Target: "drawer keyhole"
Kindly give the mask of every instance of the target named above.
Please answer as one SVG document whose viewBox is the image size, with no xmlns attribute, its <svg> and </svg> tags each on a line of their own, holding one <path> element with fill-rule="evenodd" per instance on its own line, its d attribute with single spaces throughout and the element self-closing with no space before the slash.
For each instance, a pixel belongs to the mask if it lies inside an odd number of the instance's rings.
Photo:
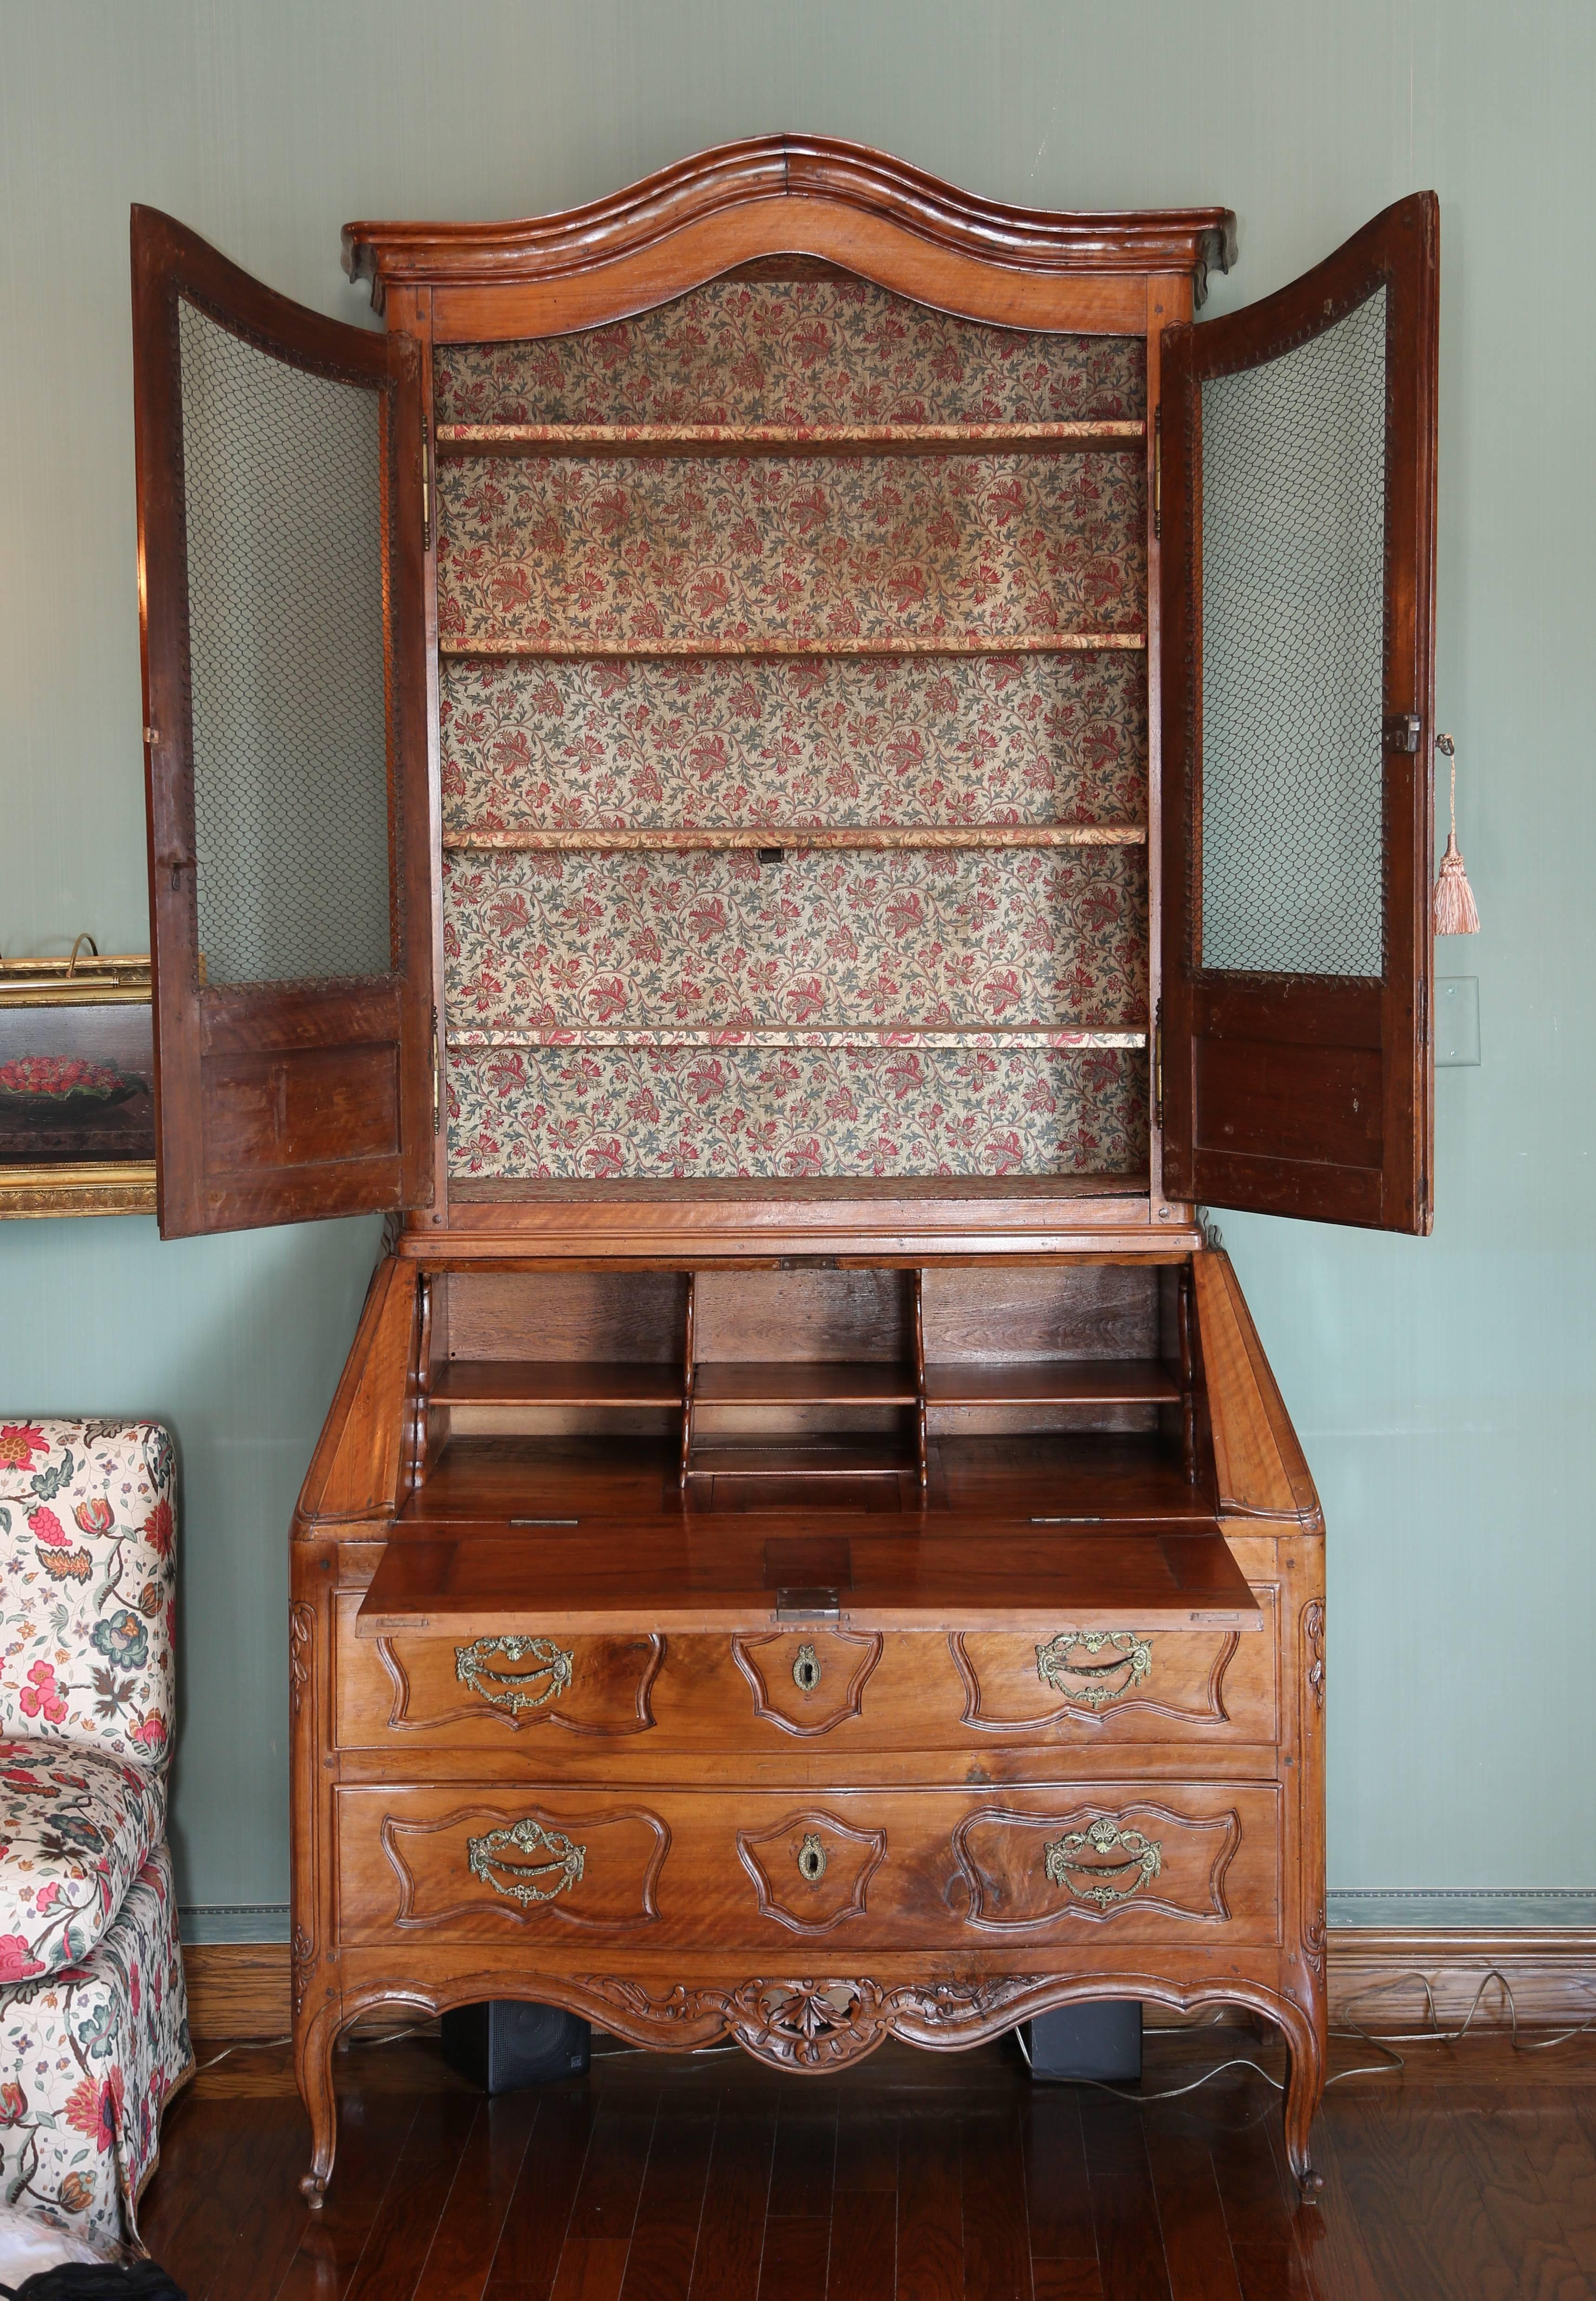
<svg viewBox="0 0 1596 2301">
<path fill-rule="evenodd" d="M 804 1644 L 799 1648 L 792 1667 L 792 1678 L 801 1692 L 810 1694 L 817 1688 L 821 1679 L 822 1667 L 812 1644 Z"/>
<path fill-rule="evenodd" d="M 817 1835 L 810 1833 L 804 1837 L 797 1857 L 797 1863 L 801 1876 L 811 1885 L 817 1884 L 823 1875 L 827 1865 L 827 1855 Z"/>
</svg>

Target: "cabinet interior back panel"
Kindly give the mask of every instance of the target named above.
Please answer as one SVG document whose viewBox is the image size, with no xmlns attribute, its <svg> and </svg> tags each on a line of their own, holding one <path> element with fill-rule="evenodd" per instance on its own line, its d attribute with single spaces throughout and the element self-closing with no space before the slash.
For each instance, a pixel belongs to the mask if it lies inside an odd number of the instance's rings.
<svg viewBox="0 0 1596 2301">
<path fill-rule="evenodd" d="M 755 851 L 502 853 L 446 856 L 443 888 L 446 997 L 451 1042 L 467 1031 L 590 1031 L 596 1027 L 843 1029 L 1146 1028 L 1146 856 L 1141 849 L 843 851 L 794 848 L 780 862 L 762 861 Z"/>
<path fill-rule="evenodd" d="M 1113 653 L 953 657 L 753 659 L 732 666 L 711 660 L 446 660 L 441 669 L 442 783 L 446 830 L 688 828 L 748 823 L 777 825 L 1076 824 L 1111 825 L 1144 823 L 1147 807 L 1147 679 L 1141 655 Z"/>
<path fill-rule="evenodd" d="M 447 1137 L 451 1171 L 458 1176 L 515 1179 L 758 1178 L 1133 1175 L 1145 1170 L 1149 1122 L 1146 1051 L 990 1046 L 958 1048 L 679 1045 L 609 1048 L 591 1045 L 450 1050 Z"/>
<path fill-rule="evenodd" d="M 842 423 L 1067 421 L 1141 418 L 1145 412 L 1145 350 L 1142 339 L 1042 334 L 989 328 L 958 320 L 859 280 L 717 280 L 657 309 L 610 326 L 538 340 L 443 346 L 436 354 L 436 415 L 439 423 Z"/>
<path fill-rule="evenodd" d="M 1092 455 L 544 459 L 461 458 L 440 464 L 438 568 L 439 644 L 480 652 L 534 647 L 624 648 L 864 644 L 972 638 L 999 645 L 1032 633 L 1141 632 L 1145 602 L 1145 456 L 1140 449 Z"/>
</svg>

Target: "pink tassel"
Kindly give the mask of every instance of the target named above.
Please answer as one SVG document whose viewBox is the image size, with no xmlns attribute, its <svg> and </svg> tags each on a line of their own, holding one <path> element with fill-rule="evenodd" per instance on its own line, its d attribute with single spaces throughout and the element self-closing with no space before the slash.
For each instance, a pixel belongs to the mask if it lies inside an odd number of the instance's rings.
<svg viewBox="0 0 1596 2301">
<path fill-rule="evenodd" d="M 1479 933 L 1480 924 L 1476 905 L 1468 882 L 1464 859 L 1458 848 L 1456 833 L 1456 763 L 1454 741 L 1444 732 L 1435 737 L 1436 749 L 1451 761 L 1450 834 L 1433 894 L 1433 930 L 1436 936 Z"/>
</svg>

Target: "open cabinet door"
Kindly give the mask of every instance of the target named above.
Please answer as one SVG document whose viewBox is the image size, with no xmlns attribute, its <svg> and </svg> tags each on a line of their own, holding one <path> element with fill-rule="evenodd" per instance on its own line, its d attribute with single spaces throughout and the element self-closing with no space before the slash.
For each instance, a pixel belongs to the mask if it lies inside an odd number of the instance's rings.
<svg viewBox="0 0 1596 2301">
<path fill-rule="evenodd" d="M 1434 499 L 1439 213 L 1433 194 L 1397 203 L 1304 279 L 1243 312 L 1163 338 L 1164 973 L 1162 1053 L 1166 1190 L 1173 1198 L 1419 1234 L 1431 1228 L 1433 1075 L 1429 1026 L 1432 952 Z"/>
<path fill-rule="evenodd" d="M 171 218 L 140 207 L 132 212 L 136 443 L 155 1035 L 159 1213 L 165 1236 L 422 1204 L 430 1198 L 433 1110 L 423 640 L 421 364 L 415 340 L 331 322 L 264 289 Z"/>
</svg>

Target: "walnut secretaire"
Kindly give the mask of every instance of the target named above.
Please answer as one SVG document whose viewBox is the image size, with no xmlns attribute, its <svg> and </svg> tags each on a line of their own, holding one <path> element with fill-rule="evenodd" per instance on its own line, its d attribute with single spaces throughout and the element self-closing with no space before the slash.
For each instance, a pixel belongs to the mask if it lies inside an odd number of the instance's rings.
<svg viewBox="0 0 1596 2301">
<path fill-rule="evenodd" d="M 332 2045 L 363 2009 L 516 1996 L 562 2004 L 639 2043 L 694 2047 L 727 2032 L 783 2069 L 834 2069 L 888 2035 L 955 2046 L 1092 1995 L 1253 2007 L 1289 2040 L 1288 2146 L 1306 2191 L 1324 2032 L 1323 1540 L 1315 1492 L 1227 1260 L 1195 1221 L 1197 1201 L 1413 1231 L 1429 1227 L 1436 202 L 1405 200 L 1291 289 L 1202 327 L 1191 314 L 1234 235 L 1224 210 L 1057 217 L 992 206 L 852 146 L 782 137 L 725 147 L 587 209 L 508 226 L 352 225 L 345 253 L 388 322 L 372 334 L 302 312 L 151 211 L 133 216 L 138 445 L 163 1229 L 170 1234 L 375 1209 L 397 1218 L 302 1496 L 293 1548 L 294 2015 L 319 2198 L 333 2164 Z"/>
</svg>

